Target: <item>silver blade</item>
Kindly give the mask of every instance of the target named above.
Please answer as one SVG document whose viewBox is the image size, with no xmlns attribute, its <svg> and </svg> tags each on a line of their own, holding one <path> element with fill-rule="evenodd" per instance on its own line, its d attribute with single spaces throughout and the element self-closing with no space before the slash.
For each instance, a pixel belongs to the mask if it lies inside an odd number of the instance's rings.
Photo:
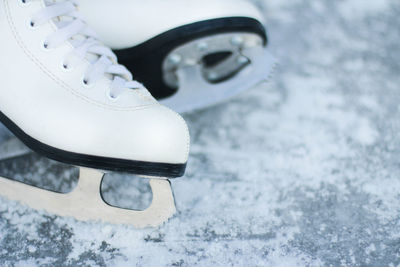
<svg viewBox="0 0 400 267">
<path fill-rule="evenodd" d="M 243 91 L 254 87 L 268 80 L 275 67 L 276 62 L 272 55 L 265 49 L 261 47 L 257 47 L 249 50 L 243 51 L 243 55 L 247 58 L 251 59 L 251 63 L 235 76 L 231 79 L 216 84 L 212 84 L 206 81 L 203 77 L 201 66 L 197 65 L 189 66 L 177 69 L 176 74 L 179 78 L 180 88 L 174 95 L 168 98 L 161 100 L 160 103 L 169 107 L 177 112 L 182 113 L 206 107 L 226 100 Z"/>
<path fill-rule="evenodd" d="M 175 206 L 174 199 L 169 180 L 153 179 L 150 180 L 150 184 L 153 194 L 153 199 L 151 205 L 146 210 L 138 211 L 118 208 L 108 205 L 102 198 L 100 190 L 102 180 L 104 173 L 96 170 L 84 168 L 80 168 L 80 175 L 78 184 L 74 191 L 66 194 L 52 192 L 0 177 L 0 195 L 9 199 L 14 200 L 38 210 L 43 210 L 61 216 L 72 217 L 78 220 L 85 221 L 97 221 L 116 224 L 123 224 L 132 225 L 137 228 L 152 227 L 159 226 L 168 220 L 175 212 Z"/>
</svg>

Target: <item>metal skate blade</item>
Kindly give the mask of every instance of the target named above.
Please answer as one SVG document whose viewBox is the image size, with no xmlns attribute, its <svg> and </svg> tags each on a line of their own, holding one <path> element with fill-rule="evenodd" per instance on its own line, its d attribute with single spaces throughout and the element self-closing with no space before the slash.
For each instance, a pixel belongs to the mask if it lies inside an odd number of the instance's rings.
<svg viewBox="0 0 400 267">
<path fill-rule="evenodd" d="M 137 228 L 151 227 L 155 227 L 160 225 L 169 219 L 175 212 L 175 206 L 174 199 L 169 180 L 150 179 L 150 184 L 153 194 L 153 199 L 151 205 L 146 210 L 138 211 L 118 208 L 108 205 L 102 198 L 100 189 L 104 173 L 96 170 L 85 168 L 80 168 L 79 182 L 75 189 L 70 193 L 65 194 L 53 192 L 31 186 L 15 181 L 6 178 L 0 177 L 0 195 L 38 210 L 44 210 L 50 213 L 60 216 L 72 217 L 78 220 L 85 221 L 98 221 L 107 223 L 132 225 Z"/>
<path fill-rule="evenodd" d="M 243 56 L 251 60 L 251 64 L 245 67 L 232 78 L 222 82 L 213 84 L 204 79 L 201 66 L 196 64 L 178 68 L 176 72 L 179 82 L 179 90 L 172 96 L 159 102 L 180 113 L 186 112 L 206 107 L 223 101 L 232 97 L 245 90 L 249 89 L 267 81 L 275 65 L 275 60 L 265 48 L 261 47 L 254 48 L 242 51 Z"/>
</svg>

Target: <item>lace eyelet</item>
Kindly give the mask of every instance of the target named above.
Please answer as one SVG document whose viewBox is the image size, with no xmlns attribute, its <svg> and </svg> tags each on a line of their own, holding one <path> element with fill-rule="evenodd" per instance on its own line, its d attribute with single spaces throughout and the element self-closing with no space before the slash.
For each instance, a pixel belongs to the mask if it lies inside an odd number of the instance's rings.
<svg viewBox="0 0 400 267">
<path fill-rule="evenodd" d="M 94 86 L 94 83 L 89 83 L 91 82 L 87 79 L 85 78 L 82 78 L 82 86 L 85 88 L 90 88 Z"/>
<path fill-rule="evenodd" d="M 47 52 L 49 52 L 55 49 L 56 48 L 51 47 L 51 46 L 47 41 L 43 41 L 40 46 L 42 50 L 42 51 Z"/>
<path fill-rule="evenodd" d="M 48 43 L 46 42 L 48 41 L 43 41 L 40 45 L 41 50 L 47 53 L 51 50 L 51 49 Z"/>
<path fill-rule="evenodd" d="M 18 2 L 21 7 L 25 7 L 29 5 L 30 3 L 30 1 L 28 0 L 19 0 Z"/>
<path fill-rule="evenodd" d="M 36 29 L 37 27 L 36 23 L 32 20 L 31 19 L 28 23 L 29 28 L 32 29 Z"/>
<path fill-rule="evenodd" d="M 65 72 L 69 72 L 73 70 L 73 67 L 71 67 L 67 64 L 63 62 L 61 65 L 61 69 Z"/>
<path fill-rule="evenodd" d="M 109 90 L 110 91 L 106 92 L 106 94 L 109 100 L 112 100 L 110 101 L 114 102 L 118 100 L 118 96 L 116 96 L 112 95 L 111 91 Z"/>
</svg>

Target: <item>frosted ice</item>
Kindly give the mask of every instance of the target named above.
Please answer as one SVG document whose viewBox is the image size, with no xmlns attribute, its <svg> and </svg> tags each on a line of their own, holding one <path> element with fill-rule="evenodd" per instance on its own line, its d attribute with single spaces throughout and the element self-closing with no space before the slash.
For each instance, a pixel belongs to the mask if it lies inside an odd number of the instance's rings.
<svg viewBox="0 0 400 267">
<path fill-rule="evenodd" d="M 61 218 L 27 208 L 6 200 L 0 200 L 0 264 L 22 266 L 42 265 L 157 266 L 340 266 L 397 266 L 400 262 L 398 253 L 400 236 L 400 163 L 399 110 L 400 96 L 399 2 L 395 0 L 371 1 L 274 0 L 257 2 L 266 14 L 272 52 L 280 59 L 280 65 L 270 83 L 251 90 L 223 105 L 184 116 L 191 128 L 192 144 L 191 157 L 185 177 L 172 181 L 179 212 L 174 218 L 158 229 L 137 230 L 131 227 L 77 222 L 69 218 Z M 129 207 L 144 207 L 151 199 L 147 185 L 141 180 L 124 177 L 110 177 L 104 184 L 108 202 Z M 72 171 L 68 169 L 56 169 L 46 161 L 38 161 L 32 158 L 28 167 L 22 161 L 24 175 L 36 170 L 44 175 L 49 170 L 58 170 L 43 181 L 65 191 L 73 185 L 75 181 L 67 181 Z M 8 135 L 1 130 L 0 139 Z M 7 170 L 14 171 L 12 164 Z"/>
</svg>

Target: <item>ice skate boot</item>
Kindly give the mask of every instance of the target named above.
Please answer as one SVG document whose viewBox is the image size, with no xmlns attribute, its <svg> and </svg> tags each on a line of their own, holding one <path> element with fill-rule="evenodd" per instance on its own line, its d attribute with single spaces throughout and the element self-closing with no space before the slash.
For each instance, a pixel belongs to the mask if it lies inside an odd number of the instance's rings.
<svg viewBox="0 0 400 267">
<path fill-rule="evenodd" d="M 101 40 L 114 49 L 121 63 L 133 72 L 135 78 L 147 86 L 152 94 L 164 104 L 179 112 L 184 112 L 209 106 L 231 97 L 266 80 L 274 64 L 271 56 L 266 49 L 268 39 L 263 23 L 264 18 L 257 8 L 248 1 L 240 0 L 133 0 L 129 1 L 119 0 L 96 0 L 96 5 L 90 0 L 78 0 L 79 7 L 88 22 L 98 33 Z"/>
<path fill-rule="evenodd" d="M 96 220 L 113 223 L 131 224 L 137 227 L 156 226 L 167 220 L 175 211 L 174 201 L 168 178 L 178 177 L 184 174 L 189 148 L 189 136 L 186 124 L 178 114 L 159 104 L 141 84 L 133 80 L 129 71 L 117 63 L 117 59 L 110 49 L 98 41 L 93 31 L 81 20 L 74 1 L 24 0 L 0 0 L 1 63 L 0 72 L 2 83 L 0 90 L 0 120 L 16 136 L 31 149 L 53 160 L 80 167 L 80 180 L 75 190 L 68 194 L 60 194 L 36 188 L 5 178 L 0 178 L 0 195 L 61 216 L 72 216 L 79 220 Z M 109 206 L 102 200 L 100 186 L 104 172 L 125 172 L 144 176 L 149 179 L 154 196 L 151 206 L 145 211 L 132 211 Z M 4 146 L 12 153 L 7 158 L 26 152 L 14 141 Z"/>
</svg>

